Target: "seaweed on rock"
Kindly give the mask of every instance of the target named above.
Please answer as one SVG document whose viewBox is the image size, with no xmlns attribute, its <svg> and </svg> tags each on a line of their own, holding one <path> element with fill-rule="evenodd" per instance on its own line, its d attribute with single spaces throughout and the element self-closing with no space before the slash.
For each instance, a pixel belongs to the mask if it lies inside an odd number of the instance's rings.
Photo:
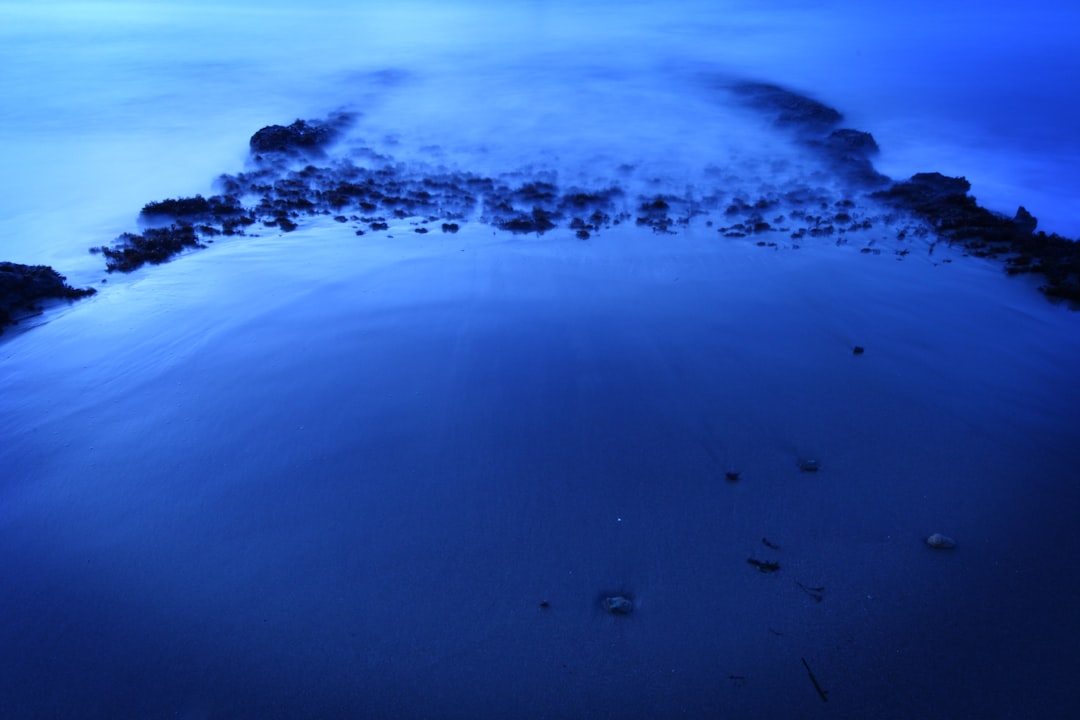
<svg viewBox="0 0 1080 720">
<path fill-rule="evenodd" d="M 0 262 L 0 334 L 5 326 L 18 322 L 18 316 L 40 310 L 40 302 L 51 299 L 74 300 L 92 295 L 97 291 L 93 288 L 74 288 L 66 283 L 66 278 L 49 266 L 20 264 L 8 262 Z"/>
</svg>

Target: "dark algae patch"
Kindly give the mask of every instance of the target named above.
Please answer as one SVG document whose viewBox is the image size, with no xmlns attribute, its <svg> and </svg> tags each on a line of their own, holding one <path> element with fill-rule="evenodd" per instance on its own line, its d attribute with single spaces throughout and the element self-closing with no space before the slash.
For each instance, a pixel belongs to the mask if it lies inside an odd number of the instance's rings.
<svg viewBox="0 0 1080 720">
<path fill-rule="evenodd" d="M 40 311 L 42 302 L 50 300 L 73 300 L 92 295 L 96 292 L 93 288 L 76 289 L 66 283 L 66 278 L 47 266 L 32 266 L 0 261 L 0 334 L 6 326 L 18 322 L 19 317 L 30 315 Z"/>
</svg>

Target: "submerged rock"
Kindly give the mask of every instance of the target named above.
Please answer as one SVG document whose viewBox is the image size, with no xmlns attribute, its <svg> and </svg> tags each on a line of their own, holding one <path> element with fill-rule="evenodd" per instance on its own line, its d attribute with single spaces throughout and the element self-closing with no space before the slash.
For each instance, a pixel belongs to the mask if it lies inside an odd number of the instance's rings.
<svg viewBox="0 0 1080 720">
<path fill-rule="evenodd" d="M 631 599 L 622 595 L 607 596 L 603 600 L 603 605 L 606 611 L 614 615 L 629 615 L 633 610 L 633 603 Z"/>
<path fill-rule="evenodd" d="M 952 538 L 939 533 L 935 533 L 926 538 L 927 545 L 935 549 L 954 549 L 958 543 Z"/>
</svg>

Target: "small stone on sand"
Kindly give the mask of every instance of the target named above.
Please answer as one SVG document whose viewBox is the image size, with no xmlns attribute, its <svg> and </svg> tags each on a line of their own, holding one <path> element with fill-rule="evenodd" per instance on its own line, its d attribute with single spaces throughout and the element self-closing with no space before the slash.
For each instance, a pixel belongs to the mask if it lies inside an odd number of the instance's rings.
<svg viewBox="0 0 1080 720">
<path fill-rule="evenodd" d="M 952 538 L 939 533 L 935 533 L 926 538 L 926 542 L 931 548 L 938 549 L 954 549 L 958 543 Z"/>
<path fill-rule="evenodd" d="M 604 598 L 604 607 L 609 613 L 617 615 L 627 615 L 631 613 L 633 609 L 633 603 L 629 598 L 621 596 L 612 596 Z"/>
</svg>

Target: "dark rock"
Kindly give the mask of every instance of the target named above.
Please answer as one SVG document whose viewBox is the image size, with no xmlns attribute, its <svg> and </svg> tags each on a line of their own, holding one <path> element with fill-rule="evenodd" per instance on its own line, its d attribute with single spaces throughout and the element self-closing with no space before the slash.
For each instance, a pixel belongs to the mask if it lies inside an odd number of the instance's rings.
<svg viewBox="0 0 1080 720">
<path fill-rule="evenodd" d="M 746 104 L 753 108 L 772 115 L 777 124 L 810 133 L 823 133 L 836 126 L 842 119 L 842 115 L 836 110 L 820 102 L 773 84 L 754 82 L 739 82 L 732 87 L 733 92 Z"/>
<path fill-rule="evenodd" d="M 964 177 L 949 177 L 936 172 L 915 174 L 909 180 L 898 182 L 888 189 L 874 193 L 874 196 L 895 206 L 907 209 L 924 216 L 939 216 L 943 211 L 951 214 L 958 210 L 968 209 L 976 206 L 974 199 L 967 196 L 971 185 Z"/>
<path fill-rule="evenodd" d="M 1080 243 L 1055 235 L 1035 231 L 1037 220 L 1021 206 L 1013 218 L 998 214 L 980 206 L 968 193 L 971 184 L 964 178 L 947 177 L 939 173 L 920 173 L 887 189 L 873 194 L 875 198 L 911 212 L 931 224 L 939 237 L 962 245 L 974 255 L 981 257 L 1005 257 L 1009 274 L 1024 272 L 1043 274 L 1048 282 L 1039 289 L 1046 295 L 1080 302 Z"/>
<path fill-rule="evenodd" d="M 957 542 L 952 538 L 939 533 L 935 533 L 926 538 L 927 545 L 934 549 L 945 550 L 956 548 Z"/>
<path fill-rule="evenodd" d="M 603 599 L 603 605 L 606 611 L 614 615 L 628 615 L 632 613 L 633 609 L 633 602 L 631 598 L 621 595 L 616 595 L 612 596 L 608 596 Z"/>
<path fill-rule="evenodd" d="M 146 203 L 140 214 L 147 217 L 161 215 L 175 217 L 201 216 L 210 214 L 211 210 L 210 203 L 200 195 L 190 198 L 168 199 L 162 201 Z"/>
<path fill-rule="evenodd" d="M 1037 219 L 1033 216 L 1021 205 L 1017 211 L 1016 215 L 1014 216 L 1013 221 L 1017 228 L 1020 232 L 1030 234 L 1034 233 L 1037 227 Z"/>
<path fill-rule="evenodd" d="M 807 143 L 812 147 L 818 149 L 834 171 L 848 181 L 873 187 L 880 187 L 889 181 L 888 177 L 880 173 L 874 168 L 871 158 L 879 153 L 879 148 L 871 133 L 850 129 L 838 129 L 829 134 L 824 140 Z"/>
<path fill-rule="evenodd" d="M 140 212 L 141 217 L 150 220 L 162 217 L 188 221 L 211 218 L 221 220 L 234 219 L 243 215 L 244 210 L 237 197 L 230 195 L 217 195 L 207 198 L 197 194 L 195 197 L 171 199 L 147 203 Z"/>
<path fill-rule="evenodd" d="M 526 203 L 531 204 L 555 199 L 558 194 L 558 188 L 553 184 L 540 181 L 525 184 L 516 190 L 513 194 L 515 198 Z"/>
<path fill-rule="evenodd" d="M 76 289 L 65 283 L 66 278 L 47 266 L 32 266 L 7 262 L 0 262 L 0 334 L 5 326 L 16 322 L 20 314 L 33 312 L 39 309 L 37 303 L 42 300 L 55 299 L 73 300 L 92 295 L 97 291 L 93 288 Z"/>
<path fill-rule="evenodd" d="M 870 133 L 852 129 L 838 129 L 829 134 L 821 144 L 831 155 L 846 156 L 869 157 L 877 155 L 880 151 L 879 147 Z"/>
<path fill-rule="evenodd" d="M 747 562 L 758 569 L 760 572 L 768 574 L 777 572 L 780 568 L 779 562 L 769 561 L 763 561 L 748 557 Z"/>
<path fill-rule="evenodd" d="M 106 267 L 109 272 L 117 271 L 130 272 L 147 263 L 154 264 L 163 263 L 184 250 L 190 248 L 205 247 L 201 243 L 194 227 L 186 222 L 161 228 L 148 228 L 142 234 L 124 233 L 118 237 L 113 246 L 99 248 L 107 259 Z"/>
<path fill-rule="evenodd" d="M 497 222 L 498 227 L 516 234 L 527 233 L 541 234 L 557 227 L 553 220 L 555 216 L 542 208 L 536 207 L 530 215 L 517 215 L 508 219 Z"/>
<path fill-rule="evenodd" d="M 865 350 L 865 348 L 857 345 L 853 347 L 853 354 L 858 355 L 864 354 Z"/>
<path fill-rule="evenodd" d="M 336 114 L 326 121 L 307 121 L 300 119 L 288 126 L 272 125 L 259 130 L 250 138 L 250 148 L 252 153 L 291 153 L 318 154 L 327 146 L 339 138 L 342 129 L 352 121 L 352 116 L 345 114 Z"/>
</svg>

